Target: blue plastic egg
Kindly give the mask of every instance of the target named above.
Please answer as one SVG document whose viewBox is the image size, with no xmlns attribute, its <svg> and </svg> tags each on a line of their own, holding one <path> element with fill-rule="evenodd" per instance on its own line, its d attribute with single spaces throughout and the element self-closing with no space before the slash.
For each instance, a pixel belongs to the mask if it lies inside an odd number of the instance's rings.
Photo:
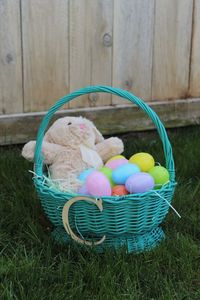
<svg viewBox="0 0 200 300">
<path fill-rule="evenodd" d="M 140 172 L 140 170 L 138 166 L 134 164 L 130 163 L 126 163 L 118 167 L 114 170 L 113 169 L 112 177 L 113 181 L 117 184 L 125 184 L 126 181 L 128 177 L 136 173 Z"/>
<path fill-rule="evenodd" d="M 85 182 L 87 177 L 88 177 L 88 175 L 96 169 L 92 168 L 91 169 L 87 169 L 80 173 L 79 177 L 78 178 L 80 181 Z"/>
</svg>

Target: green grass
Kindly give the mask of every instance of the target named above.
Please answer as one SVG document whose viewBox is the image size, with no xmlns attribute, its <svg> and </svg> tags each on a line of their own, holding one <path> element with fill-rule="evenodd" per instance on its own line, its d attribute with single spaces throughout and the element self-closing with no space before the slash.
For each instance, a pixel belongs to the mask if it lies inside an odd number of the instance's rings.
<svg viewBox="0 0 200 300">
<path fill-rule="evenodd" d="M 178 184 L 173 204 L 183 218 L 179 219 L 171 210 L 163 225 L 167 237 L 159 246 L 150 252 L 136 255 L 132 254 L 127 255 L 123 250 L 117 253 L 110 251 L 101 255 L 77 247 L 57 245 L 50 237 L 50 225 L 44 217 L 31 180 L 31 174 L 27 171 L 33 167 L 19 155 L 21 147 L 1 147 L 0 152 L 0 209 L 1 215 L 0 222 L 1 226 L 0 237 L 0 299 L 25 299 L 29 300 L 52 299 L 56 300 L 69 299 L 132 299 L 137 300 L 161 299 L 165 300 L 182 299 L 200 299 L 200 179 L 200 127 L 190 127 L 189 128 L 169 131 L 169 135 L 172 142 L 176 166 Z M 126 147 L 126 155 L 129 156 L 137 151 L 146 151 L 152 153 L 158 162 L 164 161 L 161 145 L 157 135 L 153 132 L 148 132 L 144 134 L 130 134 L 122 136 Z"/>
</svg>

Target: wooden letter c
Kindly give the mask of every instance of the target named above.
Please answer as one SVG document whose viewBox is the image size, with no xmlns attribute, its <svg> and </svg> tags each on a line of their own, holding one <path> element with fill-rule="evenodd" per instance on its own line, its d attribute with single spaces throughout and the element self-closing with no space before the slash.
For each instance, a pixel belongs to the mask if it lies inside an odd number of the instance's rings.
<svg viewBox="0 0 200 300">
<path fill-rule="evenodd" d="M 72 205 L 76 202 L 82 200 L 91 202 L 95 204 L 99 209 L 102 213 L 103 208 L 102 203 L 102 199 L 98 200 L 83 196 L 84 197 L 75 197 L 69 200 L 64 206 L 62 212 L 62 217 L 63 225 L 66 231 L 75 241 L 79 243 L 84 244 L 91 246 L 94 245 L 98 245 L 102 243 L 105 240 L 106 236 L 104 235 L 99 241 L 95 242 L 87 241 L 76 236 L 74 232 L 72 230 L 69 224 L 69 210 L 71 206 Z"/>
</svg>

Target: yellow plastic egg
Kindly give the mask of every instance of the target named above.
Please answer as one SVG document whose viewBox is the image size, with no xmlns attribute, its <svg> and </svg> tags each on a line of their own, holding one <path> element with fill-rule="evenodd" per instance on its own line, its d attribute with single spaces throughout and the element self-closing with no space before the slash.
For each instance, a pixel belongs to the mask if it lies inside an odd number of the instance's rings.
<svg viewBox="0 0 200 300">
<path fill-rule="evenodd" d="M 140 168 L 142 172 L 147 172 L 152 168 L 154 167 L 155 163 L 154 158 L 149 153 L 141 152 L 139 153 L 137 153 L 130 157 L 129 162 L 132 163 L 136 164 Z"/>
<path fill-rule="evenodd" d="M 113 160 L 118 159 L 123 159 L 121 158 L 125 159 L 126 158 L 122 155 L 118 155 L 114 156 L 107 161 L 106 163 L 107 163 Z"/>
</svg>

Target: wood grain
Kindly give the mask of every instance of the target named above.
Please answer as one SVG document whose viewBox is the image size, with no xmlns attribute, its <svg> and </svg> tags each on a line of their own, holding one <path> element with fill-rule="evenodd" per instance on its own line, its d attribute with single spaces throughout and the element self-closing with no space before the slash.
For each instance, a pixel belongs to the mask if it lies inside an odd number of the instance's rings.
<svg viewBox="0 0 200 300">
<path fill-rule="evenodd" d="M 119 87 L 131 91 L 136 95 L 147 100 L 151 100 L 151 84 L 152 62 L 153 38 L 154 7 L 154 0 L 144 0 L 140 1 L 136 0 L 123 0 L 125 1 L 116 0 L 114 3 L 114 38 L 113 61 L 113 86 Z M 121 103 L 122 100 L 113 95 L 113 104 Z"/>
<path fill-rule="evenodd" d="M 192 21 L 193 1 L 189 0 L 156 0 L 155 19 L 155 25 L 153 70 L 152 91 L 152 99 L 186 98 L 188 89 L 190 54 L 191 35 Z"/>
<path fill-rule="evenodd" d="M 57 118 L 67 116 L 79 116 L 81 115 L 91 120 L 104 135 L 110 135 L 135 131 L 140 131 L 154 129 L 155 127 L 151 120 L 147 116 L 146 114 L 135 106 L 131 104 L 132 105 L 118 105 L 115 107 L 111 106 L 90 108 L 72 109 L 57 112 L 52 120 L 53 123 Z M 166 128 L 171 128 L 192 125 L 200 125 L 200 98 L 197 99 L 182 99 L 167 101 L 154 101 L 149 103 L 151 107 L 159 116 Z M 32 139 L 36 139 L 36 136 L 39 125 L 45 113 L 41 112 L 42 113 L 31 113 L 0 116 L 0 144 L 24 143 Z"/>
<path fill-rule="evenodd" d="M 69 89 L 68 76 L 68 7 L 68 0 L 36 0 L 32 1 L 22 0 L 22 23 L 23 45 L 24 67 L 24 112 L 39 111 L 47 109 L 58 99 L 62 96 L 68 93 Z"/>
<path fill-rule="evenodd" d="M 190 96 L 196 97 L 200 96 L 200 0 L 194 0 L 194 13 L 193 28 L 192 51 L 191 60 L 190 87 Z"/>
<path fill-rule="evenodd" d="M 70 89 L 71 91 L 90 85 L 111 85 L 112 79 L 112 35 L 113 13 L 113 0 L 95 0 L 97 1 L 89 0 L 84 1 L 72 0 L 70 2 Z M 102 94 L 100 95 L 94 94 L 83 96 L 81 98 L 70 103 L 70 107 L 77 107 L 94 106 L 109 105 L 111 102 L 111 96 L 107 94 Z"/>
<path fill-rule="evenodd" d="M 19 112 L 23 112 L 23 101 L 22 78 L 22 71 L 21 48 L 20 19 L 20 0 L 0 0 L 0 114 L 6 114 Z"/>
</svg>

